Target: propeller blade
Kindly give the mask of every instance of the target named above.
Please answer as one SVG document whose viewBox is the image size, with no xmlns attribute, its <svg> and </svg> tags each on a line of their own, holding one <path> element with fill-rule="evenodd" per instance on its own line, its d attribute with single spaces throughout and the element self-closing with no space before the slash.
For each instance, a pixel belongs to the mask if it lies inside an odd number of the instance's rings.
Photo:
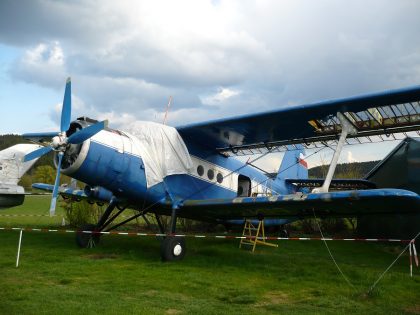
<svg viewBox="0 0 420 315">
<path fill-rule="evenodd" d="M 108 126 L 108 121 L 106 120 L 101 122 L 100 122 L 80 130 L 73 134 L 69 137 L 67 142 L 71 144 L 79 144 L 92 137 L 99 132 L 104 129 Z"/>
<path fill-rule="evenodd" d="M 23 161 L 24 162 L 30 161 L 34 159 L 38 158 L 52 151 L 52 147 L 48 146 L 49 147 L 43 147 L 29 153 L 24 156 Z"/>
<path fill-rule="evenodd" d="M 62 160 L 64 153 L 59 151 L 58 156 L 59 161 L 58 159 L 57 171 L 52 197 L 50 208 L 50 216 L 54 216 L 55 215 L 55 211 L 58 193 L 59 186 L 60 182 L 60 176 Z"/>
<path fill-rule="evenodd" d="M 68 130 L 70 126 L 71 116 L 71 78 L 69 77 L 66 82 L 66 84 L 64 96 L 62 109 L 61 116 L 61 132 L 64 132 Z"/>
</svg>

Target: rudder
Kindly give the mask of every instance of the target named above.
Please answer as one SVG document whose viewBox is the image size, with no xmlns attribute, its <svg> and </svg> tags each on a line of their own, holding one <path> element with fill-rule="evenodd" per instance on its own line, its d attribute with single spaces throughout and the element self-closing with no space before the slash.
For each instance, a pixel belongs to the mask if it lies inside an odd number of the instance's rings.
<svg viewBox="0 0 420 315">
<path fill-rule="evenodd" d="M 284 156 L 278 171 L 276 178 L 276 180 L 295 179 L 308 179 L 308 167 L 307 163 L 304 159 L 305 150 L 302 145 L 296 145 L 296 150 L 293 146 L 288 146 L 288 151 L 285 152 Z"/>
</svg>

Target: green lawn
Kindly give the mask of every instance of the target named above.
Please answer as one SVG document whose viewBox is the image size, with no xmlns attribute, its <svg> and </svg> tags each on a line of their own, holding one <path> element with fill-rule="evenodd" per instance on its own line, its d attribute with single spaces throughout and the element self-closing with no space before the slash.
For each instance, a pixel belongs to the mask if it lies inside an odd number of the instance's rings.
<svg viewBox="0 0 420 315">
<path fill-rule="evenodd" d="M 420 269 L 415 269 L 415 277 L 409 278 L 408 258 L 405 254 L 383 279 L 372 294 L 366 294 L 370 286 L 402 250 L 401 246 L 372 243 L 328 242 L 338 263 L 355 287 L 350 287 L 337 271 L 321 241 L 280 241 L 279 248 L 259 247 L 255 253 L 238 249 L 238 240 L 204 239 L 187 239 L 187 256 L 182 262 L 161 263 L 159 253 L 159 242 L 152 237 L 104 236 L 99 247 L 92 249 L 80 249 L 76 247 L 73 234 L 24 232 L 19 269 L 15 267 L 19 231 L 0 231 L 0 314 L 174 314 L 403 314 L 420 314 Z M 36 217 L 23 217 L 13 218 L 0 216 L 0 226 L 59 226 L 62 218 Z M 45 197 L 29 197 L 23 206 L 0 212 L 0 214 L 48 214 L 49 199 Z"/>
</svg>

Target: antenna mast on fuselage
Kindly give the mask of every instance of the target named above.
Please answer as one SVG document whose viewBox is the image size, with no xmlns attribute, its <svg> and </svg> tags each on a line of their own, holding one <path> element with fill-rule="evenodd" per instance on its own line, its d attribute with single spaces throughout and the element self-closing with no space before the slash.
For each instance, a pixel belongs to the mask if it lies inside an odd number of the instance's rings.
<svg viewBox="0 0 420 315">
<path fill-rule="evenodd" d="M 166 123 L 167 117 L 169 110 L 172 100 L 172 96 L 170 96 L 169 101 L 167 105 L 164 118 L 163 122 L 164 126 Z"/>
</svg>

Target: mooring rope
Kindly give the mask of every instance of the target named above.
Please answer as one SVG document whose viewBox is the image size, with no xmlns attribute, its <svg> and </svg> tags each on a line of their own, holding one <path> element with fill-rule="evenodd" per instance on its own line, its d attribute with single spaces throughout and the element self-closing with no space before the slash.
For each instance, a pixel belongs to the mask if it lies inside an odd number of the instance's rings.
<svg viewBox="0 0 420 315">
<path fill-rule="evenodd" d="M 420 231 L 403 250 L 397 257 L 386 269 L 378 278 L 369 289 L 368 294 L 370 294 L 376 286 L 385 275 L 393 266 L 397 261 L 405 252 L 408 249 L 412 242 L 414 242 L 420 235 Z"/>
<path fill-rule="evenodd" d="M 326 241 L 320 225 L 317 219 L 315 212 L 316 211 L 312 208 L 313 213 L 315 220 L 316 223 L 320 232 L 322 239 L 325 245 L 330 256 L 336 267 L 344 279 L 351 288 L 354 288 L 354 286 L 345 275 L 339 266 L 334 257 Z"/>
</svg>

